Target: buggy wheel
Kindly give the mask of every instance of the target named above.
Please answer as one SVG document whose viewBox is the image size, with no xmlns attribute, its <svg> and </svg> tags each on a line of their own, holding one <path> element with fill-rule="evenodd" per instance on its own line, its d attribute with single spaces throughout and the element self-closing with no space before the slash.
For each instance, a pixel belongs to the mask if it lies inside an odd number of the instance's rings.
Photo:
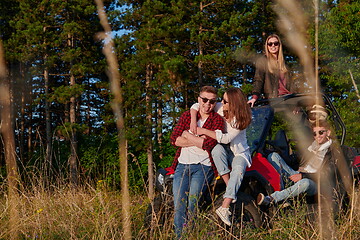
<svg viewBox="0 0 360 240">
<path fill-rule="evenodd" d="M 162 225 L 166 224 L 172 219 L 173 215 L 173 197 L 169 195 L 166 195 L 162 193 L 161 193 L 156 196 L 152 202 L 148 204 L 148 207 L 146 211 L 144 221 L 144 225 L 146 228 L 162 226 Z"/>
<path fill-rule="evenodd" d="M 250 196 L 244 193 L 240 193 L 237 197 L 237 201 L 234 205 L 232 211 L 236 217 L 236 221 L 234 221 L 234 225 L 238 227 L 244 226 L 242 227 L 258 228 L 262 226 L 261 215 L 261 214 L 255 204 L 255 200 Z"/>
</svg>

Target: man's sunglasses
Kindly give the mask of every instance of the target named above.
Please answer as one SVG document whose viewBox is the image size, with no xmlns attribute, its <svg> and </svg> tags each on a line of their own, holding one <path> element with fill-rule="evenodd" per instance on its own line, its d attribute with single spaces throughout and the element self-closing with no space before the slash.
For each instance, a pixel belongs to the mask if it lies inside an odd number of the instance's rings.
<svg viewBox="0 0 360 240">
<path fill-rule="evenodd" d="M 321 130 L 317 132 L 315 131 L 313 132 L 313 136 L 316 136 L 317 134 L 317 133 L 321 136 L 326 132 L 329 130 Z"/>
<path fill-rule="evenodd" d="M 271 47 L 272 45 L 277 46 L 279 45 L 279 42 L 268 42 L 267 45 Z"/>
<path fill-rule="evenodd" d="M 202 99 L 203 103 L 207 103 L 209 101 L 210 104 L 215 104 L 216 103 L 216 99 L 208 99 L 204 97 L 198 96 Z"/>
</svg>

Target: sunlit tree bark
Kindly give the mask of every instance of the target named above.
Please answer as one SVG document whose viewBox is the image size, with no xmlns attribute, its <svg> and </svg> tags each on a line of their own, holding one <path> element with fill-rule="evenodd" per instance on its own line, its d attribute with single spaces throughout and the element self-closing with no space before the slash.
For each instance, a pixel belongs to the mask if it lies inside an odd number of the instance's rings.
<svg viewBox="0 0 360 240">
<path fill-rule="evenodd" d="M 4 53 L 1 40 L 0 43 L 0 104 L 2 108 L 1 111 L 1 124 L 0 129 L 4 144 L 4 148 L 6 165 L 7 175 L 8 193 L 9 215 L 10 233 L 7 239 L 19 239 L 18 225 L 19 219 L 19 213 L 17 207 L 19 201 L 18 188 L 19 180 L 18 169 L 16 161 L 15 143 L 14 132 L 11 116 L 11 98 L 9 84 L 7 77 L 7 71 L 5 65 L 4 57 Z"/>
<path fill-rule="evenodd" d="M 147 92 L 145 100 L 146 100 L 146 118 L 148 126 L 148 144 L 147 148 L 148 168 L 148 196 L 150 200 L 152 200 L 154 196 L 154 167 L 153 156 L 152 125 L 152 105 L 150 87 L 150 83 L 153 77 L 152 63 L 147 64 L 146 75 L 146 86 Z"/>
</svg>

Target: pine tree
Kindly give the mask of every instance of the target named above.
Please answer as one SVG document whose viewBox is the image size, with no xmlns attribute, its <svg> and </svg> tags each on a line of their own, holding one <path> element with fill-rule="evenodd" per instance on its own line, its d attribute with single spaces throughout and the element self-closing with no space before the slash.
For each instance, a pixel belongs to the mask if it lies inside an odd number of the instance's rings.
<svg viewBox="0 0 360 240">
<path fill-rule="evenodd" d="M 360 18 L 359 14 L 360 8 L 360 3 L 356 2 L 340 1 L 338 4 L 324 7 L 326 9 L 320 24 L 320 41 L 319 45 L 320 57 L 320 77 L 324 92 L 330 95 L 334 100 L 340 114 L 344 121 L 347 128 L 347 136 L 345 140 L 347 145 L 355 146 L 359 146 L 360 142 L 357 134 L 360 130 L 359 124 L 357 124 L 357 120 L 360 113 L 358 93 L 355 90 L 360 88 L 359 79 L 360 78 L 359 63 L 360 48 L 358 44 L 360 40 Z"/>
<path fill-rule="evenodd" d="M 172 127 L 180 113 L 195 101 L 199 88 L 203 85 L 223 86 L 242 85 L 252 77 L 247 72 L 251 67 L 248 62 L 239 63 L 233 54 L 238 47 L 248 50 L 255 45 L 262 49 L 263 43 L 257 41 L 262 36 L 264 28 L 256 28 L 255 22 L 268 25 L 272 18 L 268 15 L 261 20 L 258 19 L 259 13 L 269 8 L 269 4 L 262 1 L 188 1 L 184 0 L 176 1 L 120 1 L 122 11 L 118 15 L 119 31 L 126 31 L 117 40 L 118 52 L 121 65 L 120 67 L 124 80 L 123 84 L 127 124 L 127 133 L 130 151 L 137 156 L 142 154 L 142 150 L 146 149 L 147 162 L 141 161 L 146 166 L 149 174 L 150 198 L 152 190 L 152 159 L 155 159 L 155 164 L 161 164 L 162 160 L 157 157 L 163 157 L 161 133 L 171 131 Z M 173 156 L 167 156 L 167 161 Z"/>
<path fill-rule="evenodd" d="M 95 35 L 101 28 L 96 14 L 96 7 L 92 2 L 76 1 L 61 1 L 55 0 L 38 3 L 28 0 L 19 2 L 19 12 L 9 23 L 15 30 L 7 42 L 6 47 L 13 50 L 8 59 L 13 62 L 20 62 L 24 72 L 31 71 L 30 76 L 22 75 L 21 81 L 29 81 L 22 85 L 31 86 L 28 100 L 38 102 L 37 108 L 30 101 L 28 113 L 24 110 L 23 114 L 29 116 L 21 116 L 32 120 L 25 126 L 31 129 L 38 129 L 37 133 L 44 134 L 46 150 L 44 166 L 46 171 L 53 171 L 52 146 L 54 132 L 60 133 L 59 137 L 66 137 L 70 142 L 71 153 L 69 158 L 71 177 L 71 181 L 76 184 L 79 176 L 77 150 L 77 133 L 84 129 L 83 123 L 85 121 L 81 106 L 101 99 L 99 94 L 102 90 L 93 86 L 106 80 L 104 76 L 104 58 L 101 54 L 101 43 L 95 40 Z M 101 121 L 102 105 L 99 105 L 97 119 L 93 122 Z M 29 146 L 34 144 L 31 136 L 36 132 L 28 131 Z M 83 96 L 90 96 L 83 93 L 87 90 L 92 92 L 93 100 Z M 20 79 L 13 78 L 14 83 Z"/>
</svg>

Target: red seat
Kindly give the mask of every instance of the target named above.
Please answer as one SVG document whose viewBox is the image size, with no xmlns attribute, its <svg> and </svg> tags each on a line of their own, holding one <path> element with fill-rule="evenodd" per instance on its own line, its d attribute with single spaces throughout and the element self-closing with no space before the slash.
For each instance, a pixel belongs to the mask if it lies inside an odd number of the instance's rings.
<svg viewBox="0 0 360 240">
<path fill-rule="evenodd" d="M 252 164 L 250 168 L 247 168 L 247 171 L 250 171 L 255 170 L 265 178 L 270 184 L 273 187 L 274 191 L 280 191 L 281 189 L 280 179 L 280 175 L 267 159 L 260 154 L 261 153 L 256 153 L 252 159 Z"/>
</svg>

